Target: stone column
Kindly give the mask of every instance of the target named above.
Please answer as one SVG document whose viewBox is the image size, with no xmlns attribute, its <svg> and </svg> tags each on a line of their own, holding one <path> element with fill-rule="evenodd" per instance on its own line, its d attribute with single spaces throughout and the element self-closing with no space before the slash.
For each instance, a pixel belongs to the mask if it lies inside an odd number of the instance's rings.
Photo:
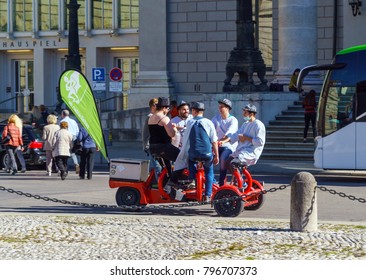
<svg viewBox="0 0 366 280">
<path fill-rule="evenodd" d="M 139 11 L 139 72 L 136 83 L 130 90 L 130 94 L 128 98 L 129 108 L 148 107 L 146 101 L 153 97 L 164 96 L 168 96 L 174 87 L 170 83 L 167 67 L 168 62 L 167 59 L 167 0 L 139 0 Z"/>
<path fill-rule="evenodd" d="M 317 223 L 318 219 L 317 212 L 317 200 L 316 189 L 317 183 L 314 177 L 311 173 L 305 172 L 299 172 L 293 179 L 291 183 L 291 198 L 290 221 L 290 226 L 291 230 L 298 231 L 312 232 L 317 231 Z"/>
<path fill-rule="evenodd" d="M 284 80 L 284 84 L 288 83 L 294 69 L 303 67 L 308 65 L 317 64 L 317 0 L 280 0 L 278 3 L 278 40 L 279 44 L 278 63 L 278 70 L 276 74 L 278 82 L 282 83 L 281 80 Z"/>
</svg>

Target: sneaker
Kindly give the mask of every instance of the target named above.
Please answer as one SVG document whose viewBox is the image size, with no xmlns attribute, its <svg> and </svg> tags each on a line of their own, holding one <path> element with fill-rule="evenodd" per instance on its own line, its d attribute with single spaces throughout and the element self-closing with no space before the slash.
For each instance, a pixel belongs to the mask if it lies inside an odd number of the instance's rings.
<svg viewBox="0 0 366 280">
<path fill-rule="evenodd" d="M 194 179 L 193 181 L 189 183 L 186 187 L 186 190 L 191 190 L 196 188 L 196 185 Z"/>
<path fill-rule="evenodd" d="M 67 176 L 67 172 L 61 172 L 61 180 L 65 180 Z"/>
<path fill-rule="evenodd" d="M 14 169 L 11 174 L 14 175 L 17 173 L 17 170 Z"/>
<path fill-rule="evenodd" d="M 79 165 L 75 165 L 76 174 L 79 174 L 80 172 L 80 166 Z"/>
<path fill-rule="evenodd" d="M 211 203 L 211 196 L 206 196 L 206 194 L 203 198 L 203 202 L 206 203 Z"/>
<path fill-rule="evenodd" d="M 26 171 L 26 169 L 23 169 L 19 172 L 21 173 L 25 173 Z"/>
<path fill-rule="evenodd" d="M 47 172 L 46 175 L 47 176 L 51 176 L 52 173 L 51 172 Z"/>
</svg>

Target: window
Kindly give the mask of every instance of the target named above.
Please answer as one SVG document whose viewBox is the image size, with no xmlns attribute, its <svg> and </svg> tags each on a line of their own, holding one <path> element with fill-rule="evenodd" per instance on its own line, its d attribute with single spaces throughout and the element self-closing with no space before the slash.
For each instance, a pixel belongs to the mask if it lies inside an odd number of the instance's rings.
<svg viewBox="0 0 366 280">
<path fill-rule="evenodd" d="M 85 3 L 85 1 L 78 1 L 78 3 L 80 6 L 78 10 L 77 9 L 78 17 L 78 29 L 81 30 L 85 30 L 86 26 L 86 21 L 85 23 L 86 18 Z M 69 8 L 68 10 L 67 5 L 69 2 L 68 0 L 64 0 L 65 10 L 64 8 L 65 15 L 65 19 L 64 26 L 65 24 L 65 29 L 68 29 L 69 17 Z"/>
<path fill-rule="evenodd" d="M 93 1 L 92 2 L 92 29 L 112 29 L 112 0 L 95 0 Z"/>
<path fill-rule="evenodd" d="M 7 30 L 8 15 L 7 14 L 8 7 L 7 6 L 7 0 L 0 0 L 0 32 L 6 32 Z"/>
<path fill-rule="evenodd" d="M 58 16 L 59 18 L 58 11 L 58 0 L 39 0 L 39 30 L 58 30 Z"/>
<path fill-rule="evenodd" d="M 120 0 L 119 10 L 118 15 L 118 22 L 119 28 L 127 29 L 132 28 L 138 28 L 139 24 L 139 0 Z"/>
<path fill-rule="evenodd" d="M 32 6 L 32 0 L 14 0 L 12 1 L 13 5 L 14 25 L 14 31 L 32 31 L 32 15 L 33 11 Z"/>
<path fill-rule="evenodd" d="M 262 52 L 262 56 L 267 68 L 272 69 L 272 27 L 273 23 L 272 18 L 273 20 L 272 11 L 272 0 L 253 0 L 254 13 L 253 11 L 254 18 L 253 20 L 257 23 L 255 27 L 255 33 L 256 47 Z"/>
<path fill-rule="evenodd" d="M 123 73 L 123 92 L 125 92 L 130 89 L 131 85 L 133 84 L 137 77 L 138 71 L 138 58 L 117 58 L 116 61 L 117 67 L 121 69 Z"/>
</svg>

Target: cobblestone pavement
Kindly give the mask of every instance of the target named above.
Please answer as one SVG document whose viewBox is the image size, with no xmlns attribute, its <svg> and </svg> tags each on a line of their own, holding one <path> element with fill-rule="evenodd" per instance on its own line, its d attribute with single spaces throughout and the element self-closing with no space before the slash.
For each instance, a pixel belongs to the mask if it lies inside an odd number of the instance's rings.
<svg viewBox="0 0 366 280">
<path fill-rule="evenodd" d="M 366 224 L 358 224 L 325 223 L 319 224 L 317 232 L 307 233 L 290 231 L 288 221 L 189 217 L 151 217 L 131 215 L 92 216 L 72 215 L 55 216 L 43 215 L 17 215 L 1 214 L 0 219 L 0 260 L 113 260 L 117 259 L 134 260 L 154 259 L 152 260 L 207 259 L 229 259 L 282 260 L 343 260 L 366 259 Z"/>
</svg>

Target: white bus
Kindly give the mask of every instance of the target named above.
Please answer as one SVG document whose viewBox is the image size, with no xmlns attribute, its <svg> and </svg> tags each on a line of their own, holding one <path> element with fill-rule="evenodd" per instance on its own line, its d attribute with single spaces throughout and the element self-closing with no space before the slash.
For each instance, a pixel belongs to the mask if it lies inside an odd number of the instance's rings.
<svg viewBox="0 0 366 280">
<path fill-rule="evenodd" d="M 332 64 L 310 66 L 306 67 L 300 72 L 298 80 L 298 89 L 301 90 L 302 81 L 307 74 L 311 71 L 328 70 L 323 85 L 320 95 L 318 106 L 317 125 L 317 135 L 314 156 L 314 163 L 315 167 L 325 169 L 360 170 L 366 170 L 366 45 L 361 45 L 342 50 L 337 53 Z"/>
</svg>

